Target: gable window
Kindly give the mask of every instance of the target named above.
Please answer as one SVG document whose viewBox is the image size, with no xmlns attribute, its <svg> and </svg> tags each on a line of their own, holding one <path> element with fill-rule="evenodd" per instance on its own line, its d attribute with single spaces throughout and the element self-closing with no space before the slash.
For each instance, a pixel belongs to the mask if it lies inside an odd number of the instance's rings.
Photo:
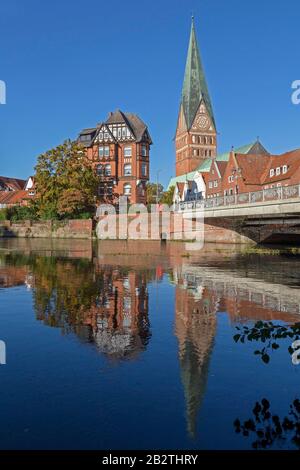
<svg viewBox="0 0 300 470">
<path fill-rule="evenodd" d="M 111 166 L 112 165 L 108 164 L 106 165 L 105 166 L 105 176 L 110 176 L 111 174 Z"/>
<path fill-rule="evenodd" d="M 124 156 L 127 157 L 131 157 L 132 155 L 132 148 L 130 145 L 129 147 L 125 147 L 124 150 Z"/>
<path fill-rule="evenodd" d="M 132 172 L 132 168 L 131 164 L 125 164 L 124 167 L 124 175 L 127 176 L 131 176 Z"/>
<path fill-rule="evenodd" d="M 270 177 L 273 177 L 275 173 L 274 169 L 271 169 L 270 172 Z"/>
<path fill-rule="evenodd" d="M 104 138 L 106 141 L 109 137 L 109 136 L 108 132 L 105 132 L 104 134 Z"/>
<path fill-rule="evenodd" d="M 141 169 L 142 167 L 142 176 L 145 176 L 146 178 L 147 174 L 147 164 L 143 163 Z"/>
<path fill-rule="evenodd" d="M 125 183 L 123 189 L 124 195 L 130 195 L 131 193 L 131 184 L 127 183 Z"/>
<path fill-rule="evenodd" d="M 211 180 L 209 183 L 209 188 L 212 189 L 213 187 L 213 183 Z"/>
<path fill-rule="evenodd" d="M 122 137 L 123 139 L 126 138 L 126 129 L 124 126 L 122 129 Z"/>
<path fill-rule="evenodd" d="M 288 166 L 286 165 L 284 165 L 282 170 L 284 175 L 285 174 L 286 174 L 288 170 Z"/>
<path fill-rule="evenodd" d="M 233 183 L 234 181 L 234 176 L 232 175 L 231 174 L 228 178 L 229 183 Z"/>
<path fill-rule="evenodd" d="M 218 181 L 216 181 L 218 180 L 214 181 L 214 186 L 215 188 L 218 187 Z"/>
</svg>

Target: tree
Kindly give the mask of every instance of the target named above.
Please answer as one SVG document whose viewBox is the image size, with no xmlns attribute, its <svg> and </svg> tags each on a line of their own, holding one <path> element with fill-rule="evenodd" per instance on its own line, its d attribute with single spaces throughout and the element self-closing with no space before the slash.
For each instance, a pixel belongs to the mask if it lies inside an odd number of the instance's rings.
<svg viewBox="0 0 300 470">
<path fill-rule="evenodd" d="M 172 186 L 165 192 L 164 192 L 162 196 L 160 201 L 162 204 L 166 204 L 169 206 L 171 206 L 173 203 L 174 190 L 175 190 L 174 186 Z"/>
<path fill-rule="evenodd" d="M 147 198 L 147 204 L 156 204 L 159 201 L 163 192 L 164 187 L 160 184 L 154 183 L 148 183 L 146 188 Z M 158 201 L 157 200 L 157 195 L 158 197 Z"/>
<path fill-rule="evenodd" d="M 70 217 L 78 217 L 83 213 L 88 213 L 92 214 L 94 210 L 96 192 L 99 183 L 98 178 L 92 166 L 92 162 L 88 158 L 84 149 L 80 144 L 69 140 L 43 154 L 38 157 L 38 162 L 35 168 L 35 180 L 37 197 L 36 198 L 36 204 L 39 217 L 47 219 Z"/>
</svg>

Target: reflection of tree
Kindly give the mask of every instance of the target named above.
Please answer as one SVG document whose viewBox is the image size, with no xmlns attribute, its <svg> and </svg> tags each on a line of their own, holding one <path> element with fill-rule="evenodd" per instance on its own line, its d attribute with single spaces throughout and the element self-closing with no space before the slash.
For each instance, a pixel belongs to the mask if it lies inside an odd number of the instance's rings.
<svg viewBox="0 0 300 470">
<path fill-rule="evenodd" d="M 296 398 L 290 406 L 288 416 L 281 418 L 277 415 L 272 413 L 269 401 L 264 398 L 261 402 L 257 402 L 252 410 L 253 416 L 244 422 L 242 424 L 239 419 L 235 420 L 234 425 L 236 433 L 241 434 L 245 437 L 255 436 L 252 445 L 253 449 L 266 449 L 271 447 L 276 443 L 281 444 L 290 443 L 300 449 L 300 400 Z"/>
<path fill-rule="evenodd" d="M 35 311 L 38 319 L 49 326 L 58 327 L 65 333 L 74 332 L 82 341 L 94 343 L 101 352 L 115 358 L 132 357 L 146 347 L 150 337 L 150 326 L 148 316 L 148 299 L 147 282 L 155 276 L 155 270 L 131 270 L 131 268 L 106 265 L 98 267 L 88 260 L 38 256 L 22 257 L 18 255 L 5 256 L 5 263 L 11 265 L 25 264 L 32 278 L 32 288 Z"/>
<path fill-rule="evenodd" d="M 260 356 L 263 362 L 267 364 L 270 360 L 270 352 L 279 349 L 279 340 L 290 338 L 293 342 L 299 340 L 300 336 L 300 322 L 290 326 L 281 325 L 277 325 L 272 322 L 266 322 L 260 321 L 255 323 L 254 327 L 245 326 L 236 328 L 238 332 L 234 337 L 235 342 L 244 344 L 246 341 L 251 342 L 262 343 L 263 347 L 255 351 L 255 355 Z M 294 354 L 294 349 L 290 346 L 288 350 L 290 354 Z"/>
</svg>

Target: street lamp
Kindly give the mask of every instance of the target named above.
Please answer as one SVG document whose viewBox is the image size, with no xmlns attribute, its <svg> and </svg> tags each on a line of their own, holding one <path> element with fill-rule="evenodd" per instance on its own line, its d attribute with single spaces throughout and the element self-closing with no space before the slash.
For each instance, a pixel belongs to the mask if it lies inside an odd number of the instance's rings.
<svg viewBox="0 0 300 470">
<path fill-rule="evenodd" d="M 158 204 L 159 196 L 159 175 L 162 171 L 160 168 L 157 172 L 157 189 L 156 193 L 157 191 L 156 198 L 156 204 Z"/>
</svg>

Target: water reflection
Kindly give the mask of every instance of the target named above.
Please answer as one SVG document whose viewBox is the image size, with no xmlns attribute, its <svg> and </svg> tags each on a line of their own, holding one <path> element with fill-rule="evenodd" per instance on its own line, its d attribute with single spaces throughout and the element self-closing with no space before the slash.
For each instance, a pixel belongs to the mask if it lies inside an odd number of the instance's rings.
<svg viewBox="0 0 300 470">
<path fill-rule="evenodd" d="M 129 244 L 108 245 L 114 249 L 77 243 L 73 250 L 64 245 L 59 250 L 52 246 L 44 248 L 42 243 L 34 251 L 30 245 L 12 251 L 8 248 L 0 254 L 0 289 L 23 285 L 32 291 L 34 310 L 37 319 L 48 326 L 58 328 L 65 334 L 73 333 L 83 342 L 92 344 L 100 353 L 113 360 L 136 359 L 146 350 L 153 335 L 149 310 L 150 284 L 167 278 L 174 287 L 175 313 L 175 333 L 178 343 L 178 353 L 182 386 L 184 391 L 187 429 L 189 435 L 195 440 L 200 424 L 197 419 L 202 406 L 210 376 L 211 359 L 215 348 L 219 314 L 226 312 L 232 326 L 233 334 L 237 324 L 239 328 L 257 328 L 257 322 L 266 322 L 278 332 L 278 326 L 271 323 L 281 321 L 281 327 L 291 332 L 299 320 L 300 306 L 300 292 L 297 288 L 299 261 L 295 260 L 295 270 L 286 270 L 284 261 L 276 265 L 272 259 L 245 257 L 235 252 L 224 258 L 213 250 L 187 257 L 176 247 L 173 252 L 165 251 L 158 245 L 156 250 L 139 246 L 139 253 L 131 253 Z M 268 416 L 276 428 L 257 431 L 257 423 L 266 423 L 266 419 L 258 415 L 258 419 L 242 423 L 237 419 L 235 423 L 236 431 L 247 437 L 251 431 L 264 439 L 267 433 L 279 432 L 278 420 Z M 292 426 L 287 420 L 280 424 L 283 430 L 285 425 Z M 262 442 L 257 442 L 257 447 L 264 446 Z M 275 342 L 271 337 L 270 348 Z M 294 423 L 294 430 L 300 425 Z"/>
<path fill-rule="evenodd" d="M 272 448 L 276 443 L 280 448 L 287 444 L 289 446 L 290 444 L 300 450 L 300 401 L 297 397 L 290 405 L 286 416 L 281 417 L 272 412 L 270 402 L 265 398 L 256 403 L 252 411 L 252 416 L 242 423 L 239 419 L 236 419 L 234 423 L 235 432 L 238 434 L 242 434 L 244 437 L 252 440 L 252 449 L 263 449 Z"/>
</svg>

